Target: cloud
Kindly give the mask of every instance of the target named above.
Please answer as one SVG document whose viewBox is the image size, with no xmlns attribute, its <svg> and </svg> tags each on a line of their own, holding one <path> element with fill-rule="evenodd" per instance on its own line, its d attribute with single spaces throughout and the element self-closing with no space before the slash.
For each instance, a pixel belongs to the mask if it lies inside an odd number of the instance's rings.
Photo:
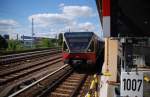
<svg viewBox="0 0 150 97">
<path fill-rule="evenodd" d="M 59 4 L 59 7 L 64 7 L 65 5 L 66 4 L 63 3 Z"/>
<path fill-rule="evenodd" d="M 89 17 L 93 15 L 92 10 L 93 9 L 87 6 L 64 6 L 64 5 L 62 2 L 59 6 L 63 7 L 62 8 L 61 10 L 63 11 L 60 13 L 41 13 L 32 15 L 28 17 L 28 18 L 31 23 L 33 17 L 34 21 L 34 22 L 36 26 L 41 27 L 48 27 L 48 26 L 52 27 L 58 25 L 56 26 L 61 25 L 73 25 L 72 23 L 76 22 L 76 19 L 80 17 L 80 18 Z"/>
<path fill-rule="evenodd" d="M 21 26 L 22 25 L 18 24 L 20 23 L 15 20 L 11 19 L 1 19 L 0 22 L 0 35 L 9 34 L 10 36 L 10 38 L 16 38 L 16 35 L 20 33 L 17 33 Z"/>
<path fill-rule="evenodd" d="M 71 26 L 66 26 L 64 30 L 63 28 L 64 31 L 69 31 L 69 30 L 73 32 L 80 31 L 94 31 L 95 29 L 95 25 L 89 22 L 84 22 L 86 23 L 81 23 L 77 24 L 77 23 Z"/>
<path fill-rule="evenodd" d="M 72 18 L 67 16 L 63 14 L 53 13 L 55 14 L 51 13 L 47 13 L 43 14 L 37 14 L 30 16 L 29 17 L 30 22 L 31 22 L 33 17 L 34 20 L 36 25 L 38 25 L 42 27 L 52 26 L 57 24 L 58 25 L 65 24 L 63 25 L 68 25 L 72 23 Z"/>
<path fill-rule="evenodd" d="M 75 17 L 89 17 L 93 15 L 92 8 L 91 8 L 87 6 L 64 6 L 62 10 L 64 14 Z"/>
<path fill-rule="evenodd" d="M 20 26 L 18 22 L 12 19 L 1 19 L 0 22 L 0 34 L 11 34 L 16 31 L 13 30 Z"/>
<path fill-rule="evenodd" d="M 42 13 L 34 14 L 28 17 L 28 19 L 31 23 L 33 18 L 34 20 L 35 30 L 34 30 L 37 36 L 48 36 L 52 34 L 58 34 L 60 32 L 64 32 L 69 31 L 69 28 L 72 31 L 94 31 L 96 26 L 89 21 L 88 22 L 83 18 L 90 18 L 94 16 L 93 13 L 94 15 L 92 8 L 88 6 L 67 6 L 63 3 L 59 4 L 59 5 L 61 12 L 59 13 Z M 84 22 L 83 20 L 81 24 L 81 19 L 84 19 Z"/>
<path fill-rule="evenodd" d="M 2 19 L 4 20 L 0 20 L 0 27 L 14 27 L 19 25 L 20 24 L 16 21 L 11 19 Z"/>
<path fill-rule="evenodd" d="M 90 22 L 86 22 L 86 23 L 79 24 L 79 28 L 87 31 L 94 31 L 95 30 L 95 26 L 91 23 Z"/>
</svg>

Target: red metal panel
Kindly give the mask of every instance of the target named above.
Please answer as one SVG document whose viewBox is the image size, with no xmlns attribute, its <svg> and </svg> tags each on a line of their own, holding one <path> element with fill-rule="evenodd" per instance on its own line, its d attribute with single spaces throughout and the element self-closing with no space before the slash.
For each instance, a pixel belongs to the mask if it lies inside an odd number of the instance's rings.
<svg viewBox="0 0 150 97">
<path fill-rule="evenodd" d="M 92 63 L 96 63 L 96 53 L 92 52 L 88 53 L 74 53 L 76 54 L 63 53 L 63 60 L 70 59 L 71 58 L 78 59 L 91 60 L 94 62 Z"/>
<path fill-rule="evenodd" d="M 102 0 L 102 12 L 103 16 L 110 16 L 110 0 Z"/>
</svg>

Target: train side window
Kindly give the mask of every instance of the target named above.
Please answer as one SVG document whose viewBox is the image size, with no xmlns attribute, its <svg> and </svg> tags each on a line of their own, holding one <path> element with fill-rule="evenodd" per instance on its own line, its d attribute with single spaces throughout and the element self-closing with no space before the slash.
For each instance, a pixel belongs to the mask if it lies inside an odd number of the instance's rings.
<svg viewBox="0 0 150 97">
<path fill-rule="evenodd" d="M 89 48 L 88 47 L 88 52 L 93 52 L 94 50 L 94 41 L 92 41 Z"/>
</svg>

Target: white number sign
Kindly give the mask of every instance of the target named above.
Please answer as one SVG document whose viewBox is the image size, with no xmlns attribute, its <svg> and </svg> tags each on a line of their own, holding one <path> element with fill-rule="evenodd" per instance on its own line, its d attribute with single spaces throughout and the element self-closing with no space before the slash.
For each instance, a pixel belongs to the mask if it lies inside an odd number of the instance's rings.
<svg viewBox="0 0 150 97">
<path fill-rule="evenodd" d="M 136 97 L 143 97 L 143 73 L 142 72 L 138 72 L 138 74 L 135 73 L 137 72 L 129 72 L 129 74 L 126 72 L 121 72 L 121 96 Z"/>
</svg>

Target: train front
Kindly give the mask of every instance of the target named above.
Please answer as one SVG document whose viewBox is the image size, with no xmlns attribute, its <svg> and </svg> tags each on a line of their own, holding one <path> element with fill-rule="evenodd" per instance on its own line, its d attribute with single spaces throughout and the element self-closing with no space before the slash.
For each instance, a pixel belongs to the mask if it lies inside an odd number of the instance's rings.
<svg viewBox="0 0 150 97">
<path fill-rule="evenodd" d="M 64 63 L 70 64 L 74 66 L 83 65 L 89 65 L 87 64 L 91 65 L 96 64 L 96 55 L 94 47 L 94 41 L 93 37 L 94 33 L 90 32 L 66 32 L 68 33 L 64 33 L 63 51 L 63 57 Z"/>
</svg>

